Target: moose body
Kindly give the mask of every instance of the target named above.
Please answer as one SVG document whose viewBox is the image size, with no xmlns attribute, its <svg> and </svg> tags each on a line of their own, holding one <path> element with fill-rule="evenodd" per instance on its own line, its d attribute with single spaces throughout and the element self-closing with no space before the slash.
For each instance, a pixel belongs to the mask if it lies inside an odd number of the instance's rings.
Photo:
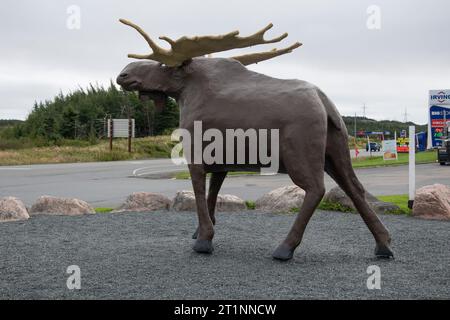
<svg viewBox="0 0 450 320">
<path fill-rule="evenodd" d="M 302 207 L 287 237 L 278 247 L 273 254 L 274 259 L 289 260 L 300 243 L 307 224 L 325 193 L 324 180 L 324 172 L 327 172 L 350 197 L 375 238 L 376 244 L 375 255 L 382 257 L 394 256 L 389 248 L 390 236 L 386 229 L 365 199 L 365 190 L 354 173 L 348 148 L 348 140 L 346 128 L 334 104 L 315 86 L 305 81 L 277 79 L 248 70 L 242 63 L 246 59 L 208 58 L 197 57 L 176 66 L 169 66 L 152 61 L 134 62 L 128 65 L 120 74 L 117 81 L 125 90 L 139 91 L 142 95 L 163 94 L 174 97 L 180 106 L 180 127 L 194 135 L 194 122 L 201 121 L 203 130 L 215 129 L 224 134 L 227 129 L 279 129 L 279 172 L 287 173 L 295 184 L 304 190 L 306 194 Z M 228 171 L 239 170 L 259 170 L 262 165 L 246 163 L 240 164 L 218 164 L 194 163 L 190 160 L 189 167 L 196 200 L 199 227 L 192 237 L 196 239 L 193 249 L 200 253 L 209 253 L 213 251 L 212 240 L 214 235 L 215 211 L 217 196 Z M 206 196 L 206 175 L 212 173 L 208 192 Z M 250 152 L 247 144 L 245 152 Z"/>
</svg>

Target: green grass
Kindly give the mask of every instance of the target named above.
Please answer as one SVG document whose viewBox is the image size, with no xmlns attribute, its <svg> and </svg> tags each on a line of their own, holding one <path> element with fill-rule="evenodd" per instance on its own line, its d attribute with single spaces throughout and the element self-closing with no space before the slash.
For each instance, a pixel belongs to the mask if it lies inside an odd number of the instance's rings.
<svg viewBox="0 0 450 320">
<path fill-rule="evenodd" d="M 132 147 L 132 153 L 128 153 L 127 148 L 127 139 L 115 139 L 113 145 L 113 150 L 109 151 L 109 141 L 104 140 L 94 144 L 90 144 L 84 141 L 72 140 L 64 141 L 59 145 L 31 147 L 24 142 L 24 148 L 19 148 L 12 144 L 8 144 L 0 145 L 0 165 L 28 165 L 32 164 L 65 163 L 88 162 L 130 160 L 160 158 L 169 158 L 173 147 L 175 143 L 171 141 L 170 136 L 158 136 L 154 137 L 138 138 L 133 140 Z"/>
<path fill-rule="evenodd" d="M 349 212 L 356 212 L 351 208 L 349 208 L 338 203 L 334 203 L 322 200 L 318 207 L 318 209 L 326 211 L 330 211 Z"/>
<path fill-rule="evenodd" d="M 158 136 L 154 137 L 138 138 L 133 140 L 132 153 L 127 153 L 127 139 L 115 139 L 113 151 L 109 151 L 109 142 L 105 140 L 92 143 L 88 141 L 80 140 L 66 140 L 62 139 L 56 142 L 50 142 L 39 138 L 33 139 L 21 138 L 23 139 L 0 139 L 0 165 L 21 165 L 55 163 L 93 162 L 104 161 L 133 160 L 159 158 L 169 158 L 171 154 L 172 149 L 176 143 L 171 141 L 170 136 Z M 410 155 L 401 153 L 397 161 L 384 161 L 382 157 L 362 157 L 352 160 L 352 165 L 356 168 L 367 167 L 388 166 L 403 165 L 408 163 Z M 416 154 L 416 163 L 435 163 L 437 158 L 435 151 L 420 152 Z M 229 176 L 258 175 L 258 172 L 229 172 Z M 175 175 L 175 179 L 190 179 L 189 172 L 180 172 Z"/>
<path fill-rule="evenodd" d="M 409 154 L 405 153 L 398 153 L 398 160 L 394 160 L 384 161 L 382 156 L 357 158 L 358 159 L 352 159 L 352 164 L 354 168 L 368 167 L 387 166 L 392 166 L 408 164 L 409 162 Z M 428 151 L 420 152 L 416 153 L 416 164 L 431 163 L 435 163 L 437 159 L 436 151 L 432 150 L 433 151 Z"/>
<path fill-rule="evenodd" d="M 378 199 L 384 202 L 389 202 L 394 204 L 398 206 L 399 210 L 388 212 L 388 214 L 403 214 L 410 215 L 412 210 L 408 208 L 408 195 L 388 195 L 386 196 L 377 196 Z M 357 213 L 354 209 L 340 205 L 342 204 L 329 202 L 322 200 L 318 207 L 318 209 L 326 211 L 335 211 L 349 213 Z M 298 213 L 299 208 L 293 208 L 289 211 L 292 213 Z"/>
<path fill-rule="evenodd" d="M 327 201 L 322 200 L 317 208 L 318 209 L 326 211 L 330 211 L 347 212 L 345 213 L 351 212 L 355 212 L 353 209 L 346 207 L 338 203 L 327 202 Z M 295 207 L 290 209 L 290 213 L 298 213 L 299 210 L 300 209 Z"/>
<path fill-rule="evenodd" d="M 255 210 L 256 206 L 256 203 L 253 201 L 245 201 L 245 203 L 247 207 L 248 210 Z"/>
<path fill-rule="evenodd" d="M 399 206 L 400 210 L 393 212 L 389 212 L 389 214 L 404 214 L 408 215 L 411 214 L 411 209 L 409 209 L 407 205 L 408 201 L 408 195 L 388 195 L 386 196 L 378 196 L 377 198 L 382 201 L 387 202 L 393 203 Z M 349 213 L 355 213 L 355 210 L 341 205 L 337 203 L 333 203 L 322 200 L 318 207 L 318 209 L 326 211 L 335 211 Z M 99 208 L 95 208 L 95 213 L 110 213 L 115 209 L 104 207 Z M 254 201 L 245 201 L 246 206 L 248 210 L 255 210 L 256 205 Z M 294 214 L 298 213 L 299 208 L 291 208 L 287 213 Z"/>
<path fill-rule="evenodd" d="M 378 199 L 385 202 L 389 202 L 394 204 L 398 206 L 401 210 L 398 212 L 392 212 L 395 214 L 411 214 L 411 209 L 408 208 L 408 202 L 409 198 L 408 195 L 388 195 L 386 196 L 377 196 Z"/>
<path fill-rule="evenodd" d="M 409 154 L 403 153 L 398 153 L 398 161 L 392 160 L 388 161 L 384 161 L 382 156 L 358 158 L 359 159 L 352 159 L 352 166 L 355 168 L 364 168 L 386 166 L 391 166 L 404 165 L 409 163 Z M 427 151 L 416 153 L 416 164 L 436 163 L 437 158 L 436 151 L 432 150 L 433 151 Z M 183 171 L 175 174 L 174 178 L 182 180 L 190 179 L 190 175 L 188 171 Z M 260 172 L 229 172 L 228 175 L 231 176 L 256 175 Z"/>
<path fill-rule="evenodd" d="M 95 208 L 95 212 L 98 213 L 109 213 L 113 211 L 115 209 L 111 208 L 105 208 L 101 207 L 99 208 Z"/>
</svg>

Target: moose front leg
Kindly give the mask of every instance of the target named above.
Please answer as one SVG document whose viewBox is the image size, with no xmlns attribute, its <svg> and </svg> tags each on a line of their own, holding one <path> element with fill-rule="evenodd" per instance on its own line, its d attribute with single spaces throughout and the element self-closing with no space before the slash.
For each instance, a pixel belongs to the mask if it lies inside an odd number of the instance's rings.
<svg viewBox="0 0 450 320">
<path fill-rule="evenodd" d="M 202 165 L 190 164 L 189 168 L 196 201 L 198 220 L 198 235 L 194 245 L 193 250 L 199 253 L 213 253 L 213 248 L 212 241 L 214 234 L 214 230 L 213 223 L 210 217 L 208 210 L 205 191 L 206 179 L 206 173 Z"/>
<path fill-rule="evenodd" d="M 226 170 L 225 172 L 212 172 L 209 184 L 209 189 L 207 199 L 207 204 L 209 215 L 214 226 L 215 224 L 215 214 L 217 198 L 221 187 L 227 174 Z M 199 230 L 199 227 L 195 232 L 192 237 L 193 239 L 197 239 Z"/>
</svg>

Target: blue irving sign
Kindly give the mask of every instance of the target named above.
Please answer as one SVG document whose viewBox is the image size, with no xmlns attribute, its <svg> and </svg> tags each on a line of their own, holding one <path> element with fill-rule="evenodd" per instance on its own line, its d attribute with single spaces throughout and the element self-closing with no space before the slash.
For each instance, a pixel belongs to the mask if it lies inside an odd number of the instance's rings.
<svg viewBox="0 0 450 320">
<path fill-rule="evenodd" d="M 442 106 L 434 105 L 429 108 L 430 124 L 429 122 L 432 146 L 433 147 L 438 147 L 442 145 L 442 137 L 444 134 L 444 130 L 445 122 L 450 120 L 450 106 Z"/>
</svg>

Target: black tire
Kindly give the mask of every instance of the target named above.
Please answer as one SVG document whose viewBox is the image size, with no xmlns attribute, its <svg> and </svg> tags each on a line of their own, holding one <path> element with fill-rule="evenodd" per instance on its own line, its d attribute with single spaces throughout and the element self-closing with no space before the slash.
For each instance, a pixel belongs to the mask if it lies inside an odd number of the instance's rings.
<svg viewBox="0 0 450 320">
<path fill-rule="evenodd" d="M 440 162 L 441 167 L 442 166 L 446 165 L 446 162 Z"/>
</svg>

